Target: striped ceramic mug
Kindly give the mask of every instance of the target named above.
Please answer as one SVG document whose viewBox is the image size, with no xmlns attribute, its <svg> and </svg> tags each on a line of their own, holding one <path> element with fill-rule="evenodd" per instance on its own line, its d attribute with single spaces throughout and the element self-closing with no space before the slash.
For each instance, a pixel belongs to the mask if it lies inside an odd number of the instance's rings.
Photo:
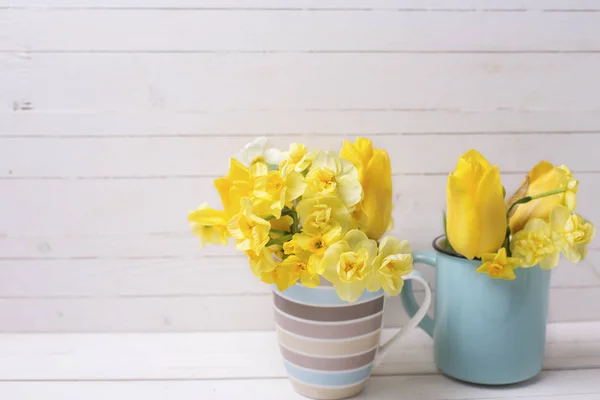
<svg viewBox="0 0 600 400">
<path fill-rule="evenodd" d="M 418 325 L 427 312 L 431 301 L 431 291 L 426 281 L 417 271 L 403 278 L 418 281 L 425 287 L 425 298 L 418 312 L 386 343 L 380 344 L 380 335 L 382 327 L 384 301 L 388 296 L 382 291 L 372 293 L 365 291 L 355 303 L 349 303 L 340 299 L 328 281 L 313 289 L 297 284 L 282 292 L 274 290 L 274 303 L 276 327 L 281 351 L 287 372 L 296 391 L 305 396 L 316 399 L 341 399 L 354 396 L 362 391 L 371 373 L 372 368 L 381 362 L 390 346 L 410 330 Z"/>
</svg>

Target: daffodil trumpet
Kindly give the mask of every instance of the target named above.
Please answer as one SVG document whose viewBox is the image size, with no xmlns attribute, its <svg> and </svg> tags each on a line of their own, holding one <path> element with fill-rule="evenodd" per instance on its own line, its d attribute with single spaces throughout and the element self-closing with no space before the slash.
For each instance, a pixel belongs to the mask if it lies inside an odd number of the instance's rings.
<svg viewBox="0 0 600 400">
<path fill-rule="evenodd" d="M 292 144 L 287 151 L 272 148 L 266 138 L 260 138 L 245 146 L 230 162 L 228 174 L 214 181 L 224 209 L 215 211 L 204 204 L 187 216 L 193 231 L 200 239 L 202 244 L 227 244 L 229 239 L 234 239 L 236 248 L 248 255 L 251 271 L 263 282 L 276 285 L 281 292 L 298 283 L 308 287 L 316 287 L 323 278 L 331 282 L 340 298 L 349 302 L 357 300 L 365 290 L 375 292 L 382 290 L 391 295 L 399 294 L 403 286 L 403 276 L 410 274 L 413 268 L 410 244 L 390 236 L 383 237 L 392 226 L 392 188 L 391 165 L 387 151 L 373 147 L 369 139 L 359 138 L 353 143 L 344 141 L 340 153 L 318 150 L 309 151 L 303 144 Z"/>
<path fill-rule="evenodd" d="M 483 260 L 477 273 L 486 273 L 493 278 L 512 280 L 516 277 L 513 271 L 517 268 L 528 268 L 538 265 L 544 269 L 552 269 L 558 264 L 561 254 L 574 263 L 581 261 L 587 255 L 587 247 L 596 232 L 593 224 L 574 212 L 579 183 L 573 176 L 569 168 L 563 165 L 555 166 L 546 161 L 539 162 L 525 178 L 518 190 L 504 203 L 505 191 L 501 183 L 498 166 L 492 166 L 477 150 L 470 150 L 460 157 L 455 171 L 448 177 L 447 196 L 447 210 L 443 220 L 448 249 L 470 259 Z"/>
</svg>

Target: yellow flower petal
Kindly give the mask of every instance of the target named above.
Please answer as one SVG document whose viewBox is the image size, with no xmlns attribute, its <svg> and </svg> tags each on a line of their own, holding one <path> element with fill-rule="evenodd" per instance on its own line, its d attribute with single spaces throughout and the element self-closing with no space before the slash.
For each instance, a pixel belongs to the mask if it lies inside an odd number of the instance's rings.
<svg viewBox="0 0 600 400">
<path fill-rule="evenodd" d="M 334 281 L 333 284 L 334 288 L 340 299 L 350 302 L 354 302 L 361 296 L 365 289 L 365 281 L 354 281 L 345 283 L 337 281 Z"/>
<path fill-rule="evenodd" d="M 546 161 L 542 161 L 536 165 L 528 175 L 530 182 L 527 192 L 527 196 L 533 196 L 542 194 L 557 189 L 564 189 L 565 192 L 533 200 L 527 203 L 518 205 L 515 212 L 510 219 L 510 227 L 513 234 L 523 229 L 526 224 L 529 220 L 539 218 L 548 221 L 550 213 L 556 205 L 565 205 L 569 211 L 574 210 L 576 203 L 576 195 L 578 188 L 578 181 L 574 179 L 569 169 L 565 166 L 559 166 L 555 167 L 550 163 Z"/>
<path fill-rule="evenodd" d="M 479 218 L 476 213 L 475 196 L 471 194 L 459 176 L 450 175 L 448 179 L 447 198 L 446 231 L 447 229 L 448 239 L 455 251 L 469 259 L 473 259 L 476 255 L 479 245 Z"/>
<path fill-rule="evenodd" d="M 448 239 L 455 251 L 470 259 L 478 257 L 485 253 L 497 250 L 503 242 L 506 234 L 506 210 L 503 189 L 500 179 L 499 171 L 497 166 L 492 167 L 489 163 L 481 154 L 474 150 L 470 150 L 460 157 L 455 170 L 448 178 L 447 195 L 447 211 L 446 228 Z"/>
<path fill-rule="evenodd" d="M 497 253 L 485 253 L 482 257 L 483 264 L 477 268 L 476 273 L 484 273 L 495 279 L 515 280 L 516 276 L 513 270 L 518 267 L 521 261 L 512 257 L 507 257 L 506 250 L 505 248 L 501 248 Z"/>
</svg>

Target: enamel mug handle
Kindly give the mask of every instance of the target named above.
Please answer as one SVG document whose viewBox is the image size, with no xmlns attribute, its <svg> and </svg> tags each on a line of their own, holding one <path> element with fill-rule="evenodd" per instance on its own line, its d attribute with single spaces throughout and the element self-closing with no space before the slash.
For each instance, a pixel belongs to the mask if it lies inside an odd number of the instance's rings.
<svg viewBox="0 0 600 400">
<path fill-rule="evenodd" d="M 411 330 L 417 326 L 426 315 L 432 299 L 432 295 L 430 287 L 426 280 L 419 272 L 413 271 L 410 275 L 404 276 L 405 285 L 402 291 L 403 292 L 409 289 L 412 293 L 410 280 L 416 281 L 422 284 L 425 289 L 425 298 L 422 304 L 416 313 L 413 314 L 408 322 L 401 328 L 388 340 L 384 343 L 380 344 L 376 359 L 375 360 L 375 367 L 383 361 L 391 346 Z"/>
<path fill-rule="evenodd" d="M 420 315 L 423 306 L 419 307 L 413 293 L 411 282 L 407 282 L 401 293 L 402 302 L 405 309 L 409 316 L 415 315 Z M 421 252 L 414 251 L 413 254 L 414 263 L 421 263 L 429 265 L 435 268 L 436 266 L 436 253 L 431 251 Z M 421 328 L 428 334 L 433 337 L 434 320 L 425 314 L 420 323 Z"/>
</svg>

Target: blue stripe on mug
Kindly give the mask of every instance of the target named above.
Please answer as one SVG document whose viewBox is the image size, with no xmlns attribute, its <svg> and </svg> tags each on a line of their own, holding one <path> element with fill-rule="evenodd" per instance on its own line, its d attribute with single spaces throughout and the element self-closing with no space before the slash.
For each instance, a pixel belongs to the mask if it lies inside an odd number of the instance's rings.
<svg viewBox="0 0 600 400">
<path fill-rule="evenodd" d="M 324 386 L 348 386 L 363 381 L 369 377 L 372 369 L 372 363 L 361 368 L 355 370 L 339 372 L 328 372 L 318 371 L 301 368 L 285 360 L 284 359 L 284 364 L 289 375 L 297 380 L 308 384 Z"/>
<path fill-rule="evenodd" d="M 290 287 L 283 292 L 280 292 L 275 289 L 281 296 L 289 300 L 311 305 L 341 305 L 339 306 L 359 303 L 377 298 L 383 295 L 383 290 L 375 292 L 369 292 L 365 290 L 359 299 L 354 303 L 349 303 L 346 301 L 340 299 L 333 287 L 329 288 L 322 287 L 318 289 L 310 288 L 297 284 Z"/>
</svg>

